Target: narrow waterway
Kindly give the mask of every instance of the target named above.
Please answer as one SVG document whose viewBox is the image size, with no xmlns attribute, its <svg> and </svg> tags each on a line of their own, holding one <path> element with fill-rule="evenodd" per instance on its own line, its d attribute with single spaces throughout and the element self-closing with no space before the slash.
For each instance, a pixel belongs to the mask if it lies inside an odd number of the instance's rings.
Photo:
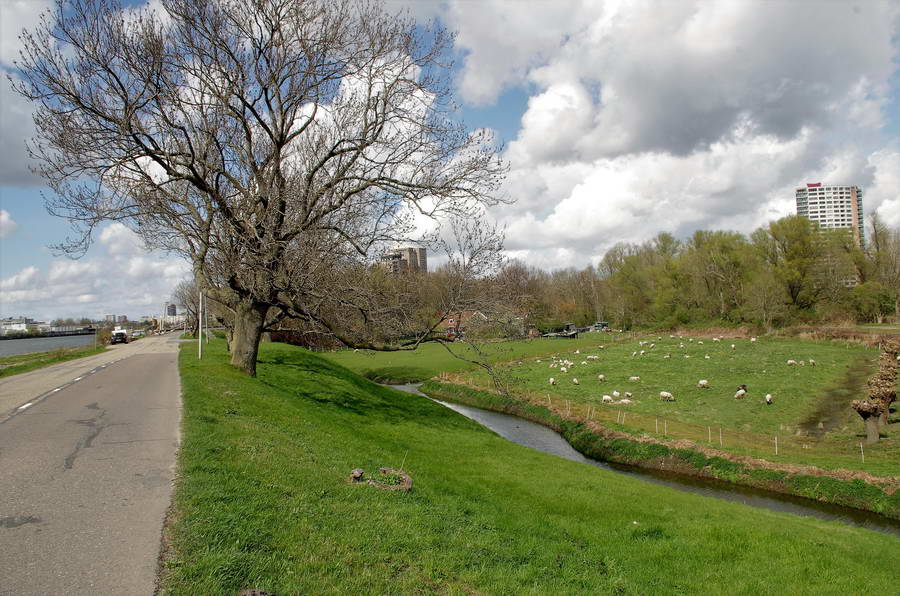
<svg viewBox="0 0 900 596">
<path fill-rule="evenodd" d="M 469 406 L 433 400 L 475 421 L 506 439 L 521 445 L 577 462 L 583 463 L 674 489 L 775 511 L 839 522 L 886 533 L 900 537 L 900 520 L 895 520 L 869 512 L 789 495 L 702 478 L 698 478 L 619 464 L 602 462 L 585 457 L 577 451 L 560 435 L 551 429 L 536 423 L 513 416 Z M 391 385 L 395 389 L 431 399 L 418 390 L 418 385 Z"/>
</svg>

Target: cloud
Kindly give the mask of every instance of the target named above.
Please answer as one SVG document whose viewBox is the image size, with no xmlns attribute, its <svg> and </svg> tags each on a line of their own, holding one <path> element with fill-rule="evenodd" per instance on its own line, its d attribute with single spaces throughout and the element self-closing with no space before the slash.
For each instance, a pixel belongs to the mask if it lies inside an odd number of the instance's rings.
<svg viewBox="0 0 900 596">
<path fill-rule="evenodd" d="M 452 2 L 447 19 L 459 32 L 458 42 L 464 62 L 458 85 L 462 98 L 474 106 L 492 102 L 511 86 L 530 94 L 517 136 L 504 153 L 510 167 L 505 191 L 518 202 L 492 214 L 506 225 L 509 253 L 546 267 L 580 266 L 599 258 L 616 241 L 642 242 L 665 230 L 684 237 L 699 228 L 722 228 L 748 232 L 767 221 L 794 212 L 794 188 L 809 180 L 864 186 L 866 213 L 877 211 L 888 221 L 899 221 L 894 141 L 886 135 L 887 108 L 897 90 L 890 85 L 897 68 L 900 4 L 874 2 L 853 4 L 809 2 L 773 3 L 688 1 L 667 3 L 630 1 L 534 3 L 526 10 L 511 10 L 508 2 L 484 2 L 473 12 L 467 2 Z M 498 33 L 486 16 L 506 13 L 515 13 Z"/>
<path fill-rule="evenodd" d="M 8 211 L 0 209 L 0 239 L 5 238 L 13 234 L 19 226 L 13 219 Z"/>
<path fill-rule="evenodd" d="M 141 247 L 140 238 L 119 223 L 113 223 L 100 230 L 98 245 L 100 252 L 79 260 L 57 259 L 52 261 L 45 272 L 31 265 L 0 282 L 0 310 L 3 316 L 24 315 L 45 319 L 88 316 L 99 317 L 107 313 L 126 314 L 131 317 L 159 313 L 163 303 L 170 298 L 175 285 L 189 274 L 189 267 L 184 261 L 146 252 Z"/>
</svg>

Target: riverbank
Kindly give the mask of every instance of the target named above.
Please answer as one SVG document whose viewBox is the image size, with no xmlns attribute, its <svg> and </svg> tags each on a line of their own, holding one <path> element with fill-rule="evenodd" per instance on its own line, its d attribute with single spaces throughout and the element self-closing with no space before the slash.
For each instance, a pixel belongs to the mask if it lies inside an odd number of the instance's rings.
<svg viewBox="0 0 900 596">
<path fill-rule="evenodd" d="M 895 589 L 893 572 L 880 561 L 897 546 L 897 538 L 840 524 L 764 511 L 667 489 L 512 444 L 439 404 L 377 385 L 307 351 L 282 344 L 262 344 L 257 378 L 248 378 L 228 365 L 224 342 L 216 338 L 198 361 L 190 343 L 182 346 L 180 358 L 184 405 L 183 438 L 173 510 L 166 533 L 170 548 L 163 564 L 162 592 L 169 594 L 234 594 L 250 587 L 280 594 L 315 593 L 668 593 L 853 593 L 862 585 L 878 594 Z M 405 470 L 413 479 L 410 493 L 349 482 L 351 469 L 362 468 L 370 475 L 382 466 Z"/>
<path fill-rule="evenodd" d="M 8 377 L 13 375 L 25 373 L 58 363 L 99 354 L 107 349 L 106 346 L 90 346 L 63 348 L 58 348 L 50 351 L 21 354 L 12 356 L 0 357 L 0 378 Z"/>
<path fill-rule="evenodd" d="M 883 477 L 852 470 L 825 470 L 811 466 L 776 463 L 757 458 L 742 456 L 702 446 L 687 440 L 666 441 L 646 436 L 635 436 L 624 431 L 624 427 L 614 428 L 578 418 L 568 413 L 564 405 L 542 405 L 488 391 L 431 379 L 419 388 L 430 397 L 514 415 L 543 424 L 557 431 L 579 452 L 590 458 L 728 482 L 867 510 L 900 520 L 900 476 Z"/>
</svg>

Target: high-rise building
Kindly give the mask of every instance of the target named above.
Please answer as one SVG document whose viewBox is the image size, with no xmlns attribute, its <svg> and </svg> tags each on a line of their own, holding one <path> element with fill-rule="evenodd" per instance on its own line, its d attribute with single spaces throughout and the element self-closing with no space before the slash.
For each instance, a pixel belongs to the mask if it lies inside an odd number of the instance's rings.
<svg viewBox="0 0 900 596">
<path fill-rule="evenodd" d="M 425 248 L 415 248 L 407 247 L 386 252 L 382 257 L 382 263 L 394 273 L 407 272 L 427 272 L 427 252 Z"/>
<path fill-rule="evenodd" d="M 175 316 L 176 314 L 176 305 L 174 304 L 168 304 L 166 308 L 166 314 L 169 316 Z"/>
<path fill-rule="evenodd" d="M 105 314 L 104 317 L 106 322 L 110 322 L 114 323 L 115 321 L 115 315 L 113 314 Z"/>
<path fill-rule="evenodd" d="M 127 322 L 127 315 L 116 315 L 115 318 L 115 322 L 119 323 L 123 322 Z"/>
<path fill-rule="evenodd" d="M 859 248 L 864 246 L 864 221 L 862 201 L 863 193 L 861 187 L 850 185 L 824 185 L 820 183 L 808 183 L 805 187 L 795 189 L 797 214 L 817 223 L 823 229 L 850 229 Z"/>
</svg>

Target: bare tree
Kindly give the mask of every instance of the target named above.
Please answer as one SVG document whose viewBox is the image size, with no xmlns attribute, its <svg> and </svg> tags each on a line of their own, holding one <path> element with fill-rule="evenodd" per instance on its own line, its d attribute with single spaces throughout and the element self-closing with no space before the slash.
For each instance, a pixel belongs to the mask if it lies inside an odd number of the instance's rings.
<svg viewBox="0 0 900 596">
<path fill-rule="evenodd" d="M 486 134 L 471 134 L 453 116 L 448 55 L 453 38 L 435 24 L 421 28 L 403 14 L 388 14 L 380 3 L 349 0 L 161 0 L 161 12 L 123 10 L 117 0 L 59 0 L 36 29 L 24 34 L 17 92 L 38 103 L 35 119 L 37 134 L 29 149 L 55 194 L 47 204 L 52 213 L 70 218 L 79 233 L 60 247 L 76 254 L 88 247 L 94 227 L 105 220 L 119 220 L 138 232 L 149 245 L 175 251 L 189 259 L 202 290 L 233 313 L 232 364 L 253 375 L 262 330 L 290 313 L 326 312 L 327 295 L 320 304 L 297 304 L 325 270 L 301 271 L 297 264 L 354 258 L 361 263 L 379 244 L 406 238 L 414 231 L 415 217 L 466 216 L 475 205 L 489 204 L 505 170 Z"/>
<path fill-rule="evenodd" d="M 199 320 L 198 315 L 200 291 L 195 281 L 191 279 L 181 281 L 175 288 L 172 295 L 173 301 L 180 305 L 182 311 L 186 318 L 191 333 L 199 338 Z"/>
</svg>

